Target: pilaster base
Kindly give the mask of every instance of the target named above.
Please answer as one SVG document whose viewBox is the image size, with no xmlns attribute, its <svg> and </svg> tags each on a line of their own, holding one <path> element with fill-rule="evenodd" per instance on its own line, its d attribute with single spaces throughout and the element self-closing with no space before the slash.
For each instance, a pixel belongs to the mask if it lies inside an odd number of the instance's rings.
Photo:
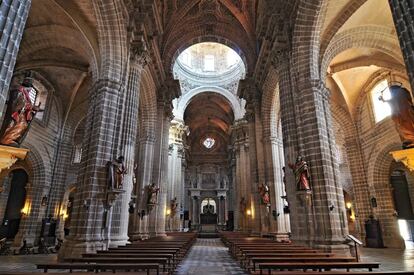
<svg viewBox="0 0 414 275">
<path fill-rule="evenodd" d="M 290 241 L 290 237 L 289 233 L 285 232 L 281 233 L 283 232 L 272 232 L 268 234 L 271 235 L 272 235 L 276 241 L 281 242 L 288 242 Z"/>
<path fill-rule="evenodd" d="M 85 253 L 94 253 L 98 250 L 103 250 L 107 249 L 106 243 L 103 241 L 80 241 L 67 239 L 62 246 L 58 253 L 58 261 L 62 261 L 67 258 L 79 258 Z"/>
</svg>

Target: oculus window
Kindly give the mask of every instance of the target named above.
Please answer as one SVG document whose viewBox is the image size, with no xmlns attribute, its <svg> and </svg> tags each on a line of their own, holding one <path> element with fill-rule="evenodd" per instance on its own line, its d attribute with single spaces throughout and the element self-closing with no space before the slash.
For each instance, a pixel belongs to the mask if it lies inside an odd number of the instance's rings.
<svg viewBox="0 0 414 275">
<path fill-rule="evenodd" d="M 215 140 L 213 138 L 207 137 L 203 142 L 203 146 L 207 149 L 211 149 L 215 144 Z"/>
<path fill-rule="evenodd" d="M 375 118 L 375 122 L 377 123 L 383 120 L 391 115 L 391 108 L 388 103 L 384 102 L 379 99 L 380 96 L 383 96 L 384 99 L 390 99 L 390 92 L 388 88 L 388 82 L 387 80 L 383 80 L 377 84 L 373 89 L 371 94 L 372 96 L 373 109 Z"/>
</svg>

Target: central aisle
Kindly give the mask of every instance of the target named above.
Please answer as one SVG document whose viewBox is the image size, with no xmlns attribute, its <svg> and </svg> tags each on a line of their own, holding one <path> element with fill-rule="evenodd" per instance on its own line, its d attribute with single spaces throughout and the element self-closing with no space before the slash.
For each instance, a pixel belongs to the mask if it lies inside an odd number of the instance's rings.
<svg viewBox="0 0 414 275">
<path fill-rule="evenodd" d="M 229 255 L 228 250 L 223 244 L 220 239 L 197 239 L 196 243 L 194 244 L 189 253 L 179 266 L 176 274 L 181 275 L 220 275 L 247 275 L 237 262 Z"/>
</svg>

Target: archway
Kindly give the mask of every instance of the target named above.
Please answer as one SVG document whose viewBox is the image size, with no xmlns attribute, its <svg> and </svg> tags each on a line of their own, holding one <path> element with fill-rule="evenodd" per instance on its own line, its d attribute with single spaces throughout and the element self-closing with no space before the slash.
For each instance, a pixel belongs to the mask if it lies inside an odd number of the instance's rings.
<svg viewBox="0 0 414 275">
<path fill-rule="evenodd" d="M 390 183 L 392 190 L 392 196 L 395 210 L 395 214 L 398 220 L 398 223 L 401 236 L 405 241 L 414 241 L 414 213 L 412 203 L 411 193 L 412 185 L 410 187 L 406 176 L 406 172 L 402 169 L 397 168 L 392 171 L 390 177 Z"/>
<path fill-rule="evenodd" d="M 5 237 L 8 239 L 14 239 L 14 238 L 18 232 L 21 219 L 22 215 L 26 215 L 29 214 L 25 212 L 28 207 L 25 205 L 26 195 L 26 186 L 28 182 L 28 175 L 25 170 L 21 169 L 17 169 L 10 172 L 8 177 L 4 179 L 8 183 L 9 187 L 9 191 L 8 196 L 7 203 L 2 221 L 1 229 L 0 234 L 0 239 Z"/>
</svg>

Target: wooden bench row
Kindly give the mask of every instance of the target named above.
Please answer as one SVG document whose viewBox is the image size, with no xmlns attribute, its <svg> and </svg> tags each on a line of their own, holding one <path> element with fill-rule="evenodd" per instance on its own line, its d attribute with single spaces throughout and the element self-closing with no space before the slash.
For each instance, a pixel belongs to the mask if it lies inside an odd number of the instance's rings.
<svg viewBox="0 0 414 275">
<path fill-rule="evenodd" d="M 172 274 L 177 265 L 190 248 L 197 236 L 192 233 L 181 233 L 173 236 L 159 237 L 137 242 L 127 245 L 93 253 L 82 254 L 82 257 L 65 259 L 66 261 L 62 263 L 52 263 L 38 264 L 37 268 L 47 272 L 50 270 L 67 270 L 70 272 L 76 271 L 99 272 L 111 271 L 117 273 L 126 271 L 140 274 Z"/>
<path fill-rule="evenodd" d="M 277 242 L 268 238 L 255 237 L 251 237 L 244 234 L 226 232 L 226 233 L 221 232 L 221 238 L 225 244 L 229 247 L 229 252 L 247 271 L 251 271 L 254 274 L 272 274 L 273 270 L 279 274 L 284 271 L 293 272 L 292 274 L 299 274 L 305 271 L 320 271 L 331 272 L 332 269 L 350 271 L 350 270 L 366 268 L 371 272 L 376 268 L 379 268 L 379 263 L 373 262 L 357 262 L 355 258 L 349 257 L 338 256 L 332 253 L 328 253 L 300 245 L 296 245 L 289 242 Z"/>
</svg>

